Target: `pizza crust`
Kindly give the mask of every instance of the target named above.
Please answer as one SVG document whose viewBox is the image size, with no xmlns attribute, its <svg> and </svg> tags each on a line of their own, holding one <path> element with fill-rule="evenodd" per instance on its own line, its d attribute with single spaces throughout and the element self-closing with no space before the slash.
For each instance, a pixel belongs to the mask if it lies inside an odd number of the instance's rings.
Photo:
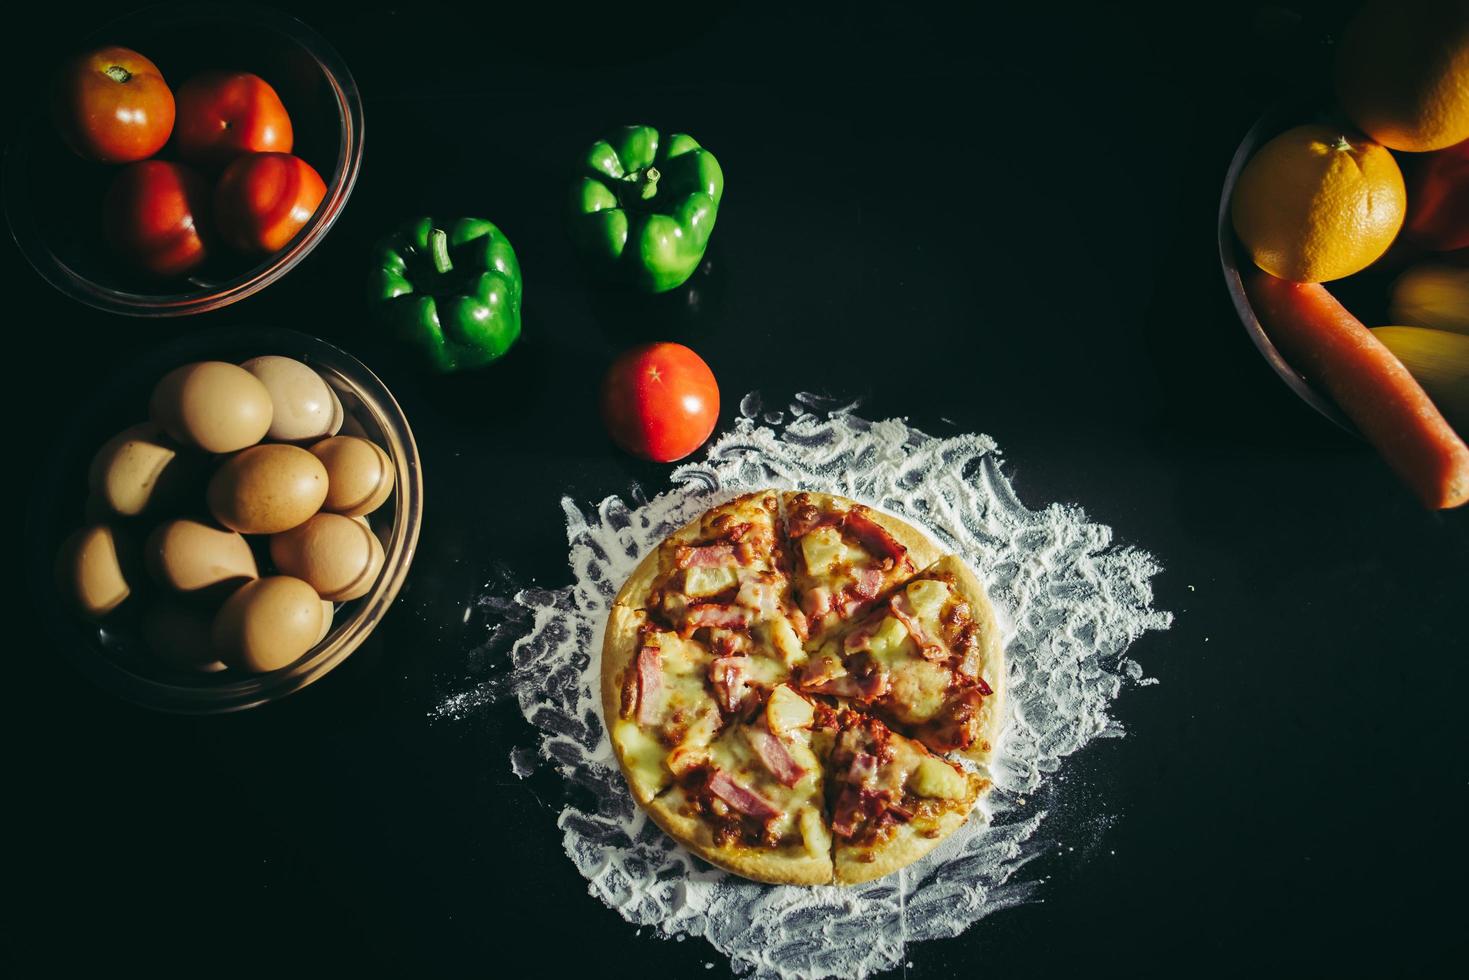
<svg viewBox="0 0 1469 980">
<path fill-rule="evenodd" d="M 831 853 L 812 854 L 802 844 L 773 849 L 761 849 L 715 845 L 709 827 L 699 819 L 680 812 L 686 801 L 681 788 L 675 785 L 645 807 L 652 819 L 666 832 L 681 844 L 710 863 L 746 878 L 767 883 L 803 885 L 830 884 L 833 880 L 833 866 Z"/>
<path fill-rule="evenodd" d="M 641 627 L 646 620 L 645 613 L 627 607 L 614 606 L 610 612 L 603 643 L 601 675 L 601 689 L 604 723 L 610 729 L 612 723 L 621 716 L 621 695 L 625 673 L 636 655 Z"/>
</svg>

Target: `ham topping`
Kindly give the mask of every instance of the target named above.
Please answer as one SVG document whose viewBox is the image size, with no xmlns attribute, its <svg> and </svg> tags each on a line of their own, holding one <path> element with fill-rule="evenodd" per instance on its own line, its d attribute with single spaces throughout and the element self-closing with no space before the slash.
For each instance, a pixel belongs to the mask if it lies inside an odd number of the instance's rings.
<svg viewBox="0 0 1469 980">
<path fill-rule="evenodd" d="M 824 587 L 816 587 L 805 593 L 802 597 L 801 603 L 804 614 L 811 620 L 821 620 L 831 611 L 831 591 Z"/>
<path fill-rule="evenodd" d="M 757 576 L 748 578 L 741 583 L 735 600 L 737 604 L 750 610 L 762 619 L 773 617 L 777 612 L 779 603 L 777 589 L 774 583 Z"/>
<path fill-rule="evenodd" d="M 749 789 L 736 782 L 723 771 L 715 770 L 708 780 L 707 787 L 710 792 L 738 812 L 762 820 L 770 820 L 780 815 L 780 811 L 770 803 Z"/>
<path fill-rule="evenodd" d="M 677 547 L 675 560 L 678 568 L 683 569 L 694 567 L 717 567 L 735 563 L 734 545 L 726 544 L 718 544 L 698 547 L 682 546 Z"/>
<path fill-rule="evenodd" d="M 713 627 L 729 629 L 745 629 L 748 625 L 748 619 L 744 610 L 728 604 L 706 603 L 689 608 L 685 619 L 686 629 L 691 632 L 702 627 Z"/>
<path fill-rule="evenodd" d="M 739 710 L 749 694 L 749 677 L 747 672 L 751 665 L 751 659 L 742 655 L 716 658 L 709 664 L 708 675 L 711 683 L 714 688 L 717 702 L 726 714 L 734 714 Z"/>
<path fill-rule="evenodd" d="M 864 677 L 848 674 L 830 679 L 813 681 L 804 678 L 800 689 L 806 692 L 846 698 L 865 704 L 877 700 L 887 693 L 890 687 L 887 673 L 882 671 L 873 671 Z"/>
<path fill-rule="evenodd" d="M 937 662 L 949 659 L 949 654 L 942 641 L 928 633 L 920 622 L 906 594 L 900 593 L 890 600 L 891 614 L 903 624 L 925 658 Z"/>
<path fill-rule="evenodd" d="M 634 717 L 639 724 L 648 725 L 658 721 L 657 706 L 657 695 L 661 687 L 661 672 L 660 651 L 657 646 L 644 645 L 640 649 L 631 671 L 627 673 L 622 694 L 622 712 L 625 717 Z"/>
<path fill-rule="evenodd" d="M 750 745 L 761 762 L 776 779 L 786 786 L 794 786 L 806 774 L 806 770 L 799 765 L 792 757 L 782 741 L 772 733 L 757 729 L 752 729 L 748 731 Z"/>
<path fill-rule="evenodd" d="M 850 587 L 852 594 L 859 600 L 870 600 L 876 598 L 882 589 L 885 577 L 884 569 L 878 568 L 853 569 L 854 581 Z"/>
</svg>

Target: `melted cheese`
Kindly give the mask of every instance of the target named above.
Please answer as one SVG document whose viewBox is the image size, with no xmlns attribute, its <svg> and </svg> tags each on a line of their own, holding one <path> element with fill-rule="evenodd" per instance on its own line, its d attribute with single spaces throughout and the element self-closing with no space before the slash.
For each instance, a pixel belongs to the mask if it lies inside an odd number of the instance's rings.
<svg viewBox="0 0 1469 980">
<path fill-rule="evenodd" d="M 669 751 L 655 736 L 643 730 L 632 721 L 620 719 L 611 727 L 610 736 L 618 747 L 636 794 L 643 799 L 649 799 L 670 784 L 672 778 L 663 763 Z"/>
<path fill-rule="evenodd" d="M 790 732 L 781 740 L 793 761 L 805 771 L 795 786 L 788 787 L 778 781 L 765 767 L 751 747 L 746 734 L 748 726 L 730 726 L 709 748 L 709 758 L 713 763 L 782 812 L 770 824 L 782 840 L 794 837 L 806 838 L 803 821 L 803 812 L 816 810 L 819 823 L 819 801 L 822 788 L 820 764 L 809 743 L 809 736 L 803 731 Z"/>
</svg>

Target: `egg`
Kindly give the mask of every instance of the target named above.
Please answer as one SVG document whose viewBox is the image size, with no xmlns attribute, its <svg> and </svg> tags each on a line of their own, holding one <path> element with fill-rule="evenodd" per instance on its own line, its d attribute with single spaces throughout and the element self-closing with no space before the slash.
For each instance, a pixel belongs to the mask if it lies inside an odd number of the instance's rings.
<svg viewBox="0 0 1469 980">
<path fill-rule="evenodd" d="M 369 440 L 354 436 L 336 436 L 317 443 L 310 450 L 324 465 L 329 478 L 329 490 L 323 506 L 328 511 L 350 517 L 365 515 L 380 507 L 394 489 L 394 473 L 391 461 L 385 451 Z"/>
<path fill-rule="evenodd" d="M 309 451 L 292 445 L 267 443 L 243 450 L 225 461 L 210 480 L 207 493 L 208 506 L 215 519 L 226 527 L 244 534 L 273 534 L 288 530 L 304 522 L 319 510 L 328 493 L 328 473 L 322 462 Z"/>
<path fill-rule="evenodd" d="M 367 593 L 380 575 L 384 561 L 384 552 L 376 536 L 358 520 L 333 513 L 319 513 L 299 526 L 270 538 L 270 556 L 279 571 L 307 581 L 323 599 L 342 602 L 358 598 Z"/>
<path fill-rule="evenodd" d="M 56 567 L 58 586 L 63 594 L 87 617 L 100 620 L 121 606 L 134 592 L 132 566 L 125 553 L 126 542 L 107 524 L 94 524 L 77 531 L 59 549 Z"/>
<path fill-rule="evenodd" d="M 334 614 L 335 611 L 333 603 L 327 600 L 322 600 L 322 624 L 316 642 L 318 644 L 324 640 L 330 632 L 333 624 Z"/>
<path fill-rule="evenodd" d="M 323 603 L 309 584 L 299 579 L 286 576 L 270 576 L 247 583 L 229 597 L 216 615 L 212 629 L 212 649 L 228 666 L 258 674 L 279 669 L 296 661 L 317 643 L 322 633 Z"/>
<path fill-rule="evenodd" d="M 178 593 L 226 593 L 259 576 L 254 556 L 248 543 L 240 534 L 191 519 L 174 519 L 159 525 L 149 536 L 144 547 L 145 564 L 154 580 Z"/>
<path fill-rule="evenodd" d="M 150 418 L 175 440 L 216 454 L 231 453 L 254 445 L 263 439 L 271 426 L 273 411 L 271 396 L 263 383 L 245 368 L 223 362 L 211 361 L 184 365 L 166 374 L 154 388 L 150 401 Z"/>
<path fill-rule="evenodd" d="M 89 487 L 96 500 L 114 514 L 131 517 L 169 505 L 179 500 L 197 470 L 192 461 L 152 423 L 141 423 L 125 430 L 106 442 L 94 456 L 88 471 Z"/>
<path fill-rule="evenodd" d="M 226 669 L 213 650 L 212 639 L 213 609 L 171 598 L 154 601 L 143 613 L 140 625 L 142 637 L 149 652 L 162 662 L 179 669 L 204 673 L 215 673 Z"/>
<path fill-rule="evenodd" d="M 332 389 L 318 373 L 300 361 L 276 355 L 265 355 L 243 362 L 241 367 L 261 381 L 269 394 L 272 404 L 272 417 L 266 438 L 289 442 L 320 439 L 338 433 L 343 423 L 343 408 Z"/>
</svg>

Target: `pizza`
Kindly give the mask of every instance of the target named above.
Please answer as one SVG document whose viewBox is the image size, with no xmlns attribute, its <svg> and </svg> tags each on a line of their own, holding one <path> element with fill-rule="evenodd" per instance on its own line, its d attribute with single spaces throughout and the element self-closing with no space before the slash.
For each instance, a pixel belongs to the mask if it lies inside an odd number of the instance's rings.
<svg viewBox="0 0 1469 980">
<path fill-rule="evenodd" d="M 718 505 L 667 538 L 645 557 L 614 600 L 603 645 L 602 701 L 609 737 L 635 801 L 671 836 L 716 866 L 758 881 L 793 884 L 857 883 L 883 876 L 920 858 L 966 821 L 990 782 L 975 770 L 989 764 L 1002 730 L 1005 670 L 998 626 L 978 576 L 911 525 L 844 497 L 767 489 Z"/>
</svg>

